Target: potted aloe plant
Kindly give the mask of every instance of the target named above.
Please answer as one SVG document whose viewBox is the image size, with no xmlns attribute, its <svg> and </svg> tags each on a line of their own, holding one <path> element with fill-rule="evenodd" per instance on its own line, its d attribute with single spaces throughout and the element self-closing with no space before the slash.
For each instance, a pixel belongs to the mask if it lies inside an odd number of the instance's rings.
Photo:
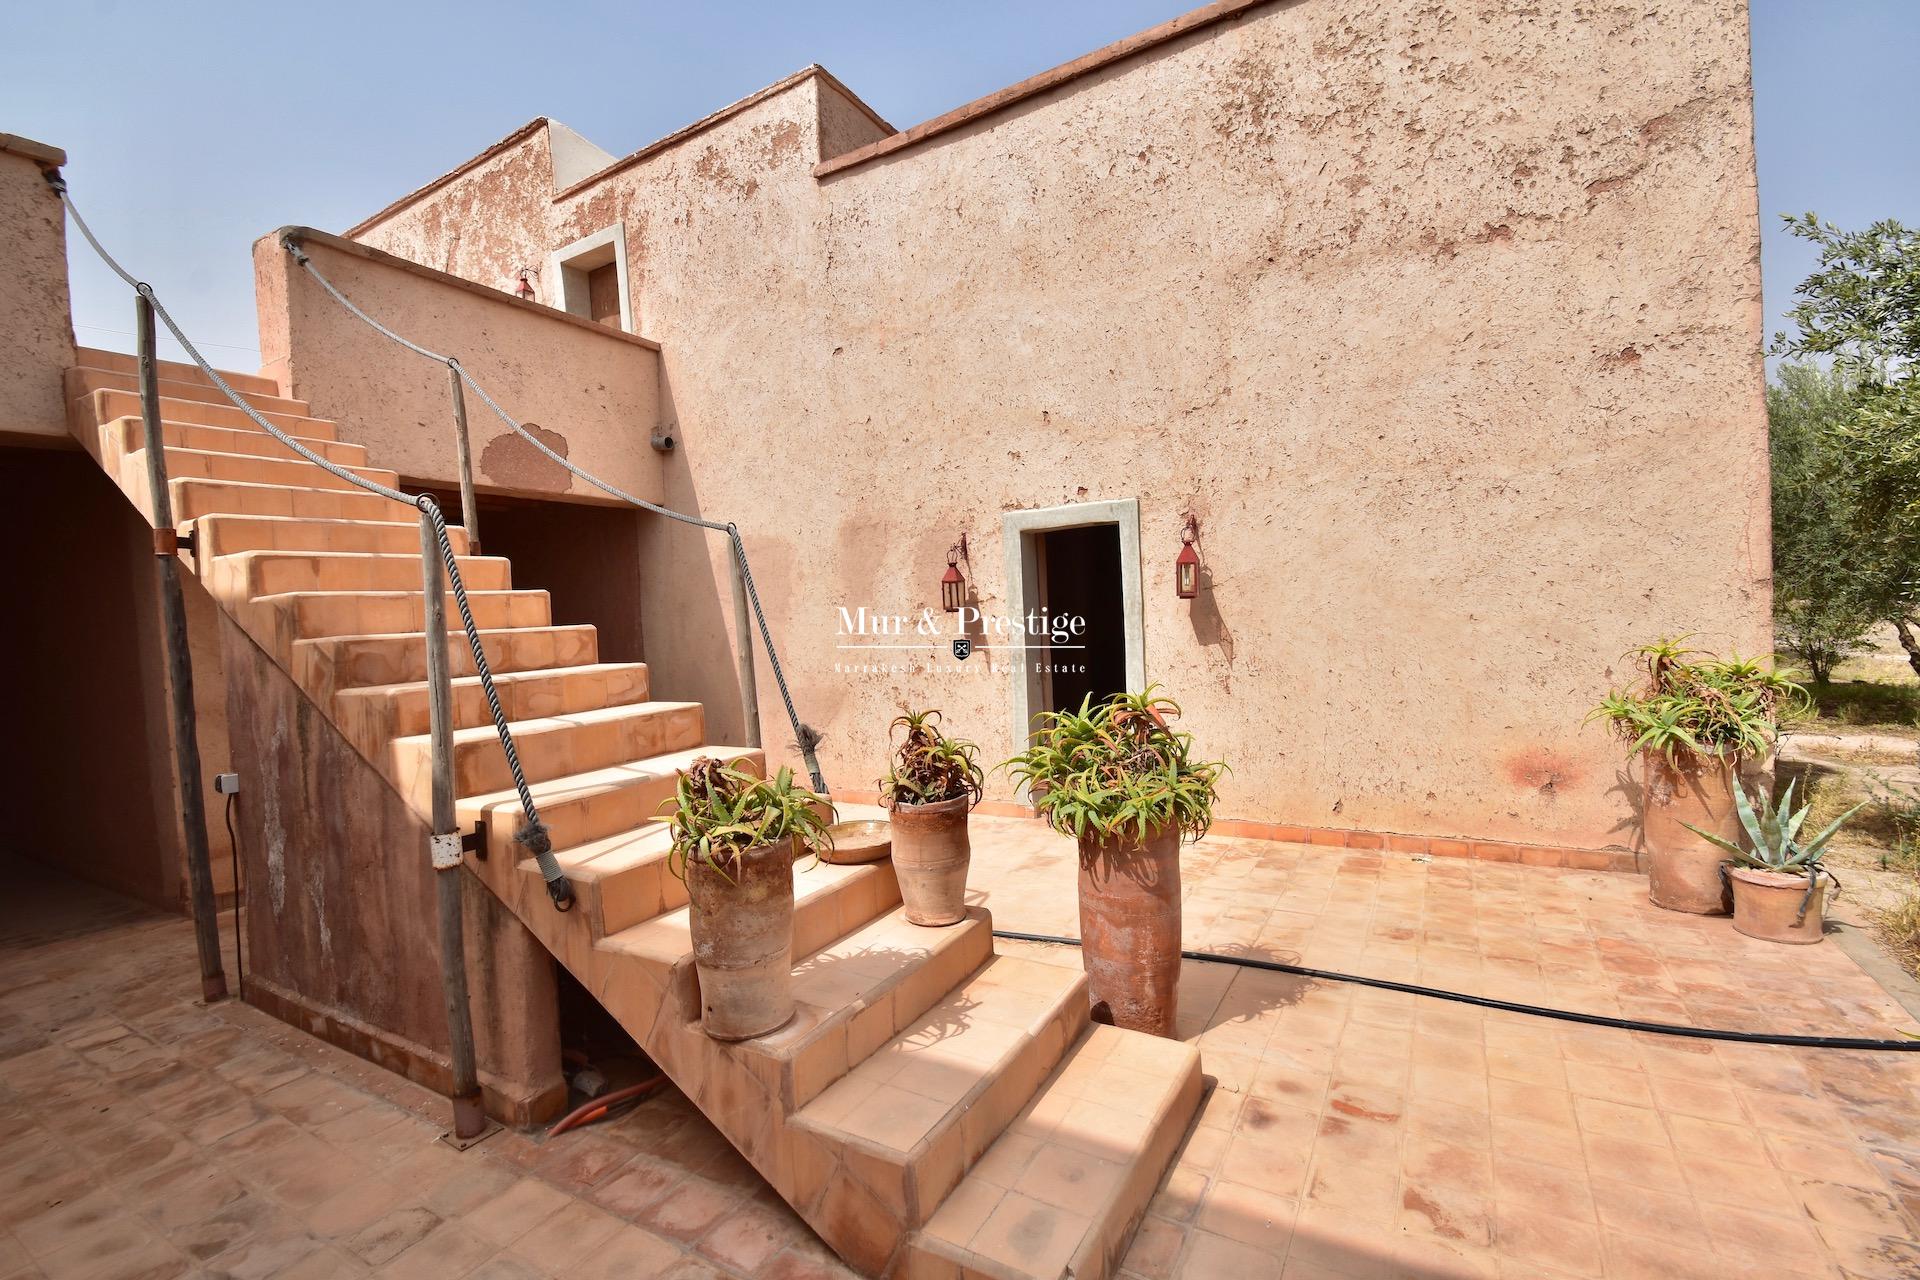
<svg viewBox="0 0 1920 1280">
<path fill-rule="evenodd" d="M 1783 711 L 1806 700 L 1805 690 L 1787 674 L 1737 655 L 1726 659 L 1684 648 L 1684 637 L 1641 646 L 1629 655 L 1646 673 L 1636 686 L 1611 692 L 1588 717 L 1609 723 L 1642 765 L 1642 828 L 1649 861 L 1649 895 L 1655 906 L 1700 914 L 1725 914 L 1730 908 L 1728 888 L 1720 869 L 1721 849 L 1697 834 L 1703 828 L 1730 842 L 1740 830 L 1733 789 L 1739 775 L 1755 781 L 1768 770 Z"/>
<path fill-rule="evenodd" d="M 1078 840 L 1078 892 L 1083 956 L 1094 1020 L 1168 1037 L 1175 1035 L 1181 943 L 1180 841 L 1201 837 L 1210 824 L 1224 763 L 1194 761 L 1191 734 L 1169 727 L 1180 707 L 1151 686 L 1142 692 L 1117 695 L 1097 705 L 1088 697 L 1076 712 L 1045 713 L 1033 744 L 1003 765 L 1030 789 L 1040 812 L 1055 829 Z"/>
<path fill-rule="evenodd" d="M 1769 941 L 1804 944 L 1822 941 L 1827 900 L 1839 883 L 1821 863 L 1826 847 L 1844 823 L 1867 802 L 1858 803 L 1804 843 L 1797 838 L 1811 805 L 1792 810 L 1793 785 L 1791 781 L 1776 803 L 1761 793 L 1757 807 L 1736 779 L 1732 795 L 1749 849 L 1710 831 L 1690 827 L 1697 835 L 1731 855 L 1725 871 L 1732 885 L 1734 928 L 1747 935 Z"/>
<path fill-rule="evenodd" d="M 671 807 L 669 869 L 686 883 L 690 901 L 690 925 L 700 989 L 703 1027 L 714 1039 L 735 1041 L 766 1034 L 790 1022 L 796 1008 L 791 991 L 793 920 L 793 863 L 803 853 L 817 853 L 827 844 L 831 807 L 820 796 L 795 783 L 790 769 L 782 767 L 771 781 L 708 757 L 699 757 L 678 777 Z"/>
<path fill-rule="evenodd" d="M 887 775 L 880 782 L 881 804 L 891 811 L 892 859 L 908 921 L 920 926 L 947 926 L 965 917 L 965 888 L 970 863 L 969 812 L 982 796 L 983 779 L 974 742 L 946 737 L 938 728 L 942 712 L 930 710 L 903 714 L 890 723 L 889 735 L 901 734 Z"/>
</svg>

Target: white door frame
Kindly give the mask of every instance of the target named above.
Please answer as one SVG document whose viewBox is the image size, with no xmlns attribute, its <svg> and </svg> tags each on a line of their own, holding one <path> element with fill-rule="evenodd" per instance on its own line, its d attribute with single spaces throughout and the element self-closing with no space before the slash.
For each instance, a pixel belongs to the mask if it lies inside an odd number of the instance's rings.
<svg viewBox="0 0 1920 1280">
<path fill-rule="evenodd" d="M 562 311 L 589 318 L 586 276 L 588 272 L 609 262 L 616 264 L 620 307 L 620 330 L 635 333 L 624 224 L 622 220 L 552 252 L 549 256 L 548 275 L 552 295 L 548 304 Z"/>
<path fill-rule="evenodd" d="M 1008 610 L 1025 614 L 1039 605 L 1042 585 L 1038 535 L 1053 531 L 1100 525 L 1117 525 L 1119 538 L 1124 656 L 1127 688 L 1137 691 L 1147 684 L 1144 644 L 1144 597 L 1141 572 L 1139 500 L 1132 498 L 1005 513 L 1002 520 Z M 1036 660 L 1032 649 L 1022 653 L 1021 667 L 1012 682 L 1011 742 L 1014 750 L 1024 749 L 1030 740 L 1033 714 L 1043 706 L 1044 677 L 1033 670 Z"/>
</svg>

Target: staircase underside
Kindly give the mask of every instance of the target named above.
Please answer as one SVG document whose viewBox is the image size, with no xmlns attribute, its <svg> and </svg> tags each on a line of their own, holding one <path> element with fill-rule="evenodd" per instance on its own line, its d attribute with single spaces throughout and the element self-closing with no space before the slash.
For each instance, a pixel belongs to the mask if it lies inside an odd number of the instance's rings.
<svg viewBox="0 0 1920 1280">
<path fill-rule="evenodd" d="M 957 926 L 929 930 L 906 922 L 891 865 L 797 864 L 793 981 L 800 1013 L 777 1033 L 739 1044 L 718 1043 L 701 1032 L 685 887 L 667 870 L 668 834 L 658 816 L 680 769 L 702 754 L 765 767 L 759 750 L 708 743 L 700 704 L 654 700 L 645 664 L 600 662 L 593 627 L 554 625 L 546 592 L 515 587 L 506 559 L 467 555 L 464 532 L 449 529 L 526 776 L 580 902 L 571 913 L 554 911 L 535 866 L 512 840 L 521 812 L 463 636 L 451 633 L 459 821 L 483 837 L 467 865 L 592 992 L 713 1122 L 843 1258 L 870 1276 L 1098 1279 L 1111 1274 L 1198 1104 L 1202 1079 L 1192 1046 L 1091 1024 L 1080 971 L 994 951 L 989 914 L 975 907 Z M 161 411 L 174 516 L 196 545 L 182 557 L 222 607 L 419 815 L 427 811 L 431 775 L 417 517 L 411 509 L 357 488 L 296 457 L 252 424 L 196 368 L 161 362 Z M 149 520 L 144 437 L 131 358 L 86 350 L 67 376 L 72 431 Z M 263 377 L 223 374 L 268 419 L 328 459 L 390 486 L 398 479 Z"/>
</svg>

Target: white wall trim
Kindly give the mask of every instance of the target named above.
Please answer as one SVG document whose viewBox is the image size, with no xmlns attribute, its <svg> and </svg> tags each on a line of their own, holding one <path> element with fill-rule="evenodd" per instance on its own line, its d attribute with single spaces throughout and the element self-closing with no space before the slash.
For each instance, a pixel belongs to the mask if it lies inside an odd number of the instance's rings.
<svg viewBox="0 0 1920 1280">
<path fill-rule="evenodd" d="M 1129 689 L 1138 690 L 1147 685 L 1139 501 L 1130 498 L 1005 513 L 1002 520 L 1008 611 L 1023 613 L 1038 605 L 1039 575 L 1036 534 L 1065 529 L 1108 524 L 1118 526 L 1126 680 Z M 1012 749 L 1023 749 L 1029 741 L 1031 718 L 1041 702 L 1041 677 L 1032 671 L 1033 659 L 1023 654 L 1022 671 L 1011 681 L 1012 717 L 1010 725 Z"/>
<path fill-rule="evenodd" d="M 632 308 L 632 292 L 628 264 L 624 224 L 622 220 L 550 253 L 546 277 L 555 295 L 545 301 L 557 309 L 581 316 L 588 316 L 585 276 L 586 271 L 612 261 L 617 265 L 620 311 L 620 328 L 627 333 L 636 333 Z"/>
</svg>

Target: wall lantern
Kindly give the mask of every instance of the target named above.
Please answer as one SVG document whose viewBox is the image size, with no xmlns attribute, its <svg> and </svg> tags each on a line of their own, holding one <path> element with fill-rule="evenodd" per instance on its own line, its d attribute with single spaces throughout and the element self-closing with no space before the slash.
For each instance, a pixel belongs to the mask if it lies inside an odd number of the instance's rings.
<svg viewBox="0 0 1920 1280">
<path fill-rule="evenodd" d="M 515 295 L 523 300 L 535 301 L 535 290 L 529 278 L 529 272 L 525 269 L 521 269 L 518 274 L 518 278 L 514 290 Z"/>
<path fill-rule="evenodd" d="M 950 547 L 947 557 L 947 566 L 940 583 L 940 592 L 943 611 L 956 614 L 961 608 L 966 598 L 966 581 L 957 564 L 960 560 L 968 558 L 967 538 L 963 531 L 959 542 Z"/>
<path fill-rule="evenodd" d="M 1193 545 L 1198 531 L 1197 518 L 1189 514 L 1182 532 L 1183 545 L 1175 564 L 1177 596 L 1182 599 L 1192 599 L 1196 597 L 1198 588 L 1198 573 L 1200 562 Z"/>
</svg>

